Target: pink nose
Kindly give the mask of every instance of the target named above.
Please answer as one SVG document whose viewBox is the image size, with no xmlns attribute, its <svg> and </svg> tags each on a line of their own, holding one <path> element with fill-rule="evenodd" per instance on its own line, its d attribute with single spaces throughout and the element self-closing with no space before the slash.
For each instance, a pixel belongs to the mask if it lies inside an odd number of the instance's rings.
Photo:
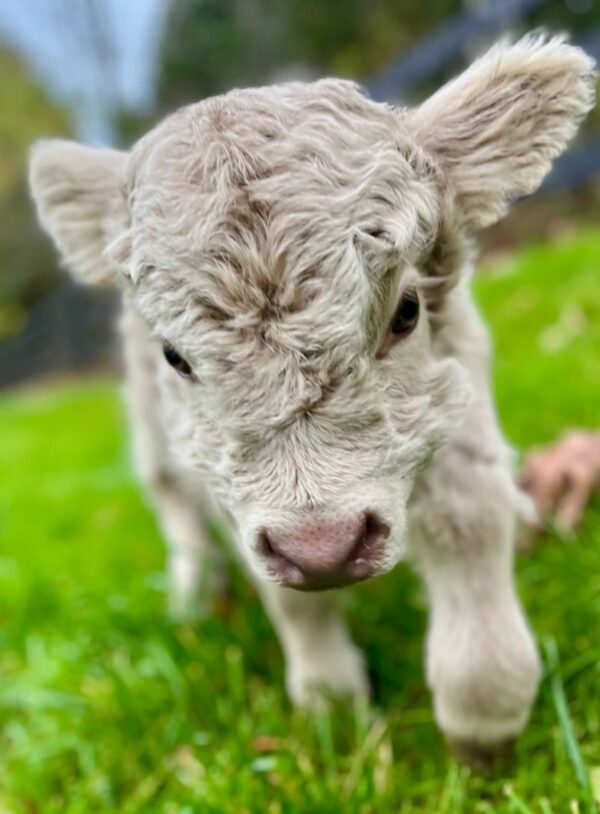
<svg viewBox="0 0 600 814">
<path fill-rule="evenodd" d="M 259 540 L 259 549 L 266 561 L 273 577 L 282 583 L 294 587 L 308 589 L 321 589 L 340 586 L 365 579 L 378 571 L 383 557 L 385 541 L 389 535 L 389 527 L 373 512 L 365 511 L 357 515 L 332 518 L 316 513 L 307 521 L 296 527 L 273 527 L 262 529 Z"/>
</svg>

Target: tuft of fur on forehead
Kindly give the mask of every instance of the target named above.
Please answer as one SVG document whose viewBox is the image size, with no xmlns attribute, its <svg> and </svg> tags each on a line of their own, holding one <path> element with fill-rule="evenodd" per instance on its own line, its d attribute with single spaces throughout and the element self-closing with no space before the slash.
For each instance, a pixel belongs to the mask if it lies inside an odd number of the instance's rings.
<svg viewBox="0 0 600 814">
<path fill-rule="evenodd" d="M 162 123 L 136 146 L 131 160 L 128 185 L 132 221 L 130 266 L 133 279 L 154 292 L 151 310 L 172 300 L 164 295 L 176 288 L 186 301 L 181 334 L 193 323 L 206 320 L 254 331 L 276 343 L 276 325 L 286 324 L 291 346 L 305 310 L 331 303 L 327 319 L 336 323 L 337 332 L 355 332 L 361 318 L 361 289 L 367 297 L 377 285 L 392 251 L 397 257 L 430 245 L 436 232 L 440 214 L 439 177 L 404 129 L 398 113 L 388 106 L 372 103 L 350 81 L 326 80 L 310 84 L 295 83 L 253 90 L 236 91 L 182 109 Z M 163 315 L 172 330 L 174 314 Z M 368 250 L 369 234 L 376 250 Z M 336 313 L 332 291 L 338 295 Z"/>
</svg>

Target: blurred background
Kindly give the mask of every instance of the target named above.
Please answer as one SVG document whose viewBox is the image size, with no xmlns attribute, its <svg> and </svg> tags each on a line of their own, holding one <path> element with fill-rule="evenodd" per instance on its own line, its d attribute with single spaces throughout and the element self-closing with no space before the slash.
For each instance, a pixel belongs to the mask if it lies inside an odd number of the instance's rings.
<svg viewBox="0 0 600 814">
<path fill-rule="evenodd" d="M 418 101 L 502 34 L 515 35 L 539 26 L 567 32 L 597 58 L 600 54 L 600 3 L 596 0 L 432 0 L 426 4 L 403 0 L 199 0 L 2 0 L 0 7 L 0 325 L 0 386 L 7 387 L 36 377 L 113 364 L 110 323 L 116 305 L 110 293 L 79 290 L 58 270 L 55 254 L 35 223 L 26 187 L 26 164 L 29 144 L 38 137 L 72 137 L 90 144 L 128 146 L 161 116 L 178 105 L 239 86 L 335 74 L 360 80 L 374 98 L 411 103 Z M 484 251 L 499 252 L 536 238 L 554 239 L 584 222 L 594 222 L 600 212 L 600 115 L 590 117 L 576 147 L 561 160 L 543 190 L 485 238 Z"/>
</svg>

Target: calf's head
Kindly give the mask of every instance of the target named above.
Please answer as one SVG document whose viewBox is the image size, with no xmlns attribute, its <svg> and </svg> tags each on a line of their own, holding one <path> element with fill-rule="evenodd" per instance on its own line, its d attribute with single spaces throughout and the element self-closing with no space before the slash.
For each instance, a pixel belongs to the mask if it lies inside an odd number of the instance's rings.
<svg viewBox="0 0 600 814">
<path fill-rule="evenodd" d="M 501 217 L 512 198 L 535 190 L 593 102 L 593 64 L 582 52 L 561 41 L 528 38 L 512 46 L 498 46 L 416 109 L 399 109 L 367 100 L 350 82 L 327 80 L 237 91 L 184 108 L 161 122 L 128 153 L 93 149 L 66 142 L 42 142 L 33 149 L 30 182 L 41 220 L 76 277 L 91 283 L 117 283 L 154 335 L 173 451 L 208 479 L 235 521 L 244 553 L 256 573 L 299 588 L 326 588 L 388 571 L 401 557 L 405 543 L 407 501 L 417 472 L 454 430 L 468 395 L 467 378 L 457 361 L 443 357 L 435 342 L 436 326 L 459 279 L 461 240 Z"/>
</svg>

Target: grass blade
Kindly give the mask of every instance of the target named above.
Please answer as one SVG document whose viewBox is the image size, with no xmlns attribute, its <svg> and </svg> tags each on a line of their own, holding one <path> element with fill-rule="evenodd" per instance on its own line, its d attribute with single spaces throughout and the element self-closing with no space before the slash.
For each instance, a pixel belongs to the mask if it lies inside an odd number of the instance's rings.
<svg viewBox="0 0 600 814">
<path fill-rule="evenodd" d="M 578 782 L 582 789 L 584 796 L 584 801 L 588 814 L 595 814 L 597 810 L 594 802 L 590 776 L 580 751 L 569 710 L 560 673 L 558 651 L 555 640 L 547 636 L 544 642 L 544 651 L 547 665 L 550 676 L 550 683 L 552 699 L 561 729 L 566 750 Z"/>
</svg>

